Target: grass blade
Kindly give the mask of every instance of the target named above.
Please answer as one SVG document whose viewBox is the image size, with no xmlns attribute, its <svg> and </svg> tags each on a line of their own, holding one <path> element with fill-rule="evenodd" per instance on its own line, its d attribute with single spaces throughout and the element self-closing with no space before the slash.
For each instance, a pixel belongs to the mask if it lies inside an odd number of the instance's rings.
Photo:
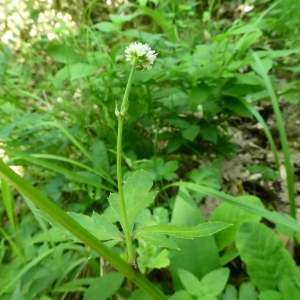
<svg viewBox="0 0 300 300">
<path fill-rule="evenodd" d="M 11 224 L 13 229 L 15 230 L 16 228 L 14 217 L 14 204 L 12 194 L 9 186 L 5 180 L 3 178 L 1 181 L 1 189 L 4 206 L 9 220 Z"/>
<path fill-rule="evenodd" d="M 300 232 L 300 227 L 299 223 L 295 220 L 291 220 L 281 215 L 277 212 L 273 211 L 273 212 L 268 211 L 267 209 L 263 208 L 251 203 L 243 201 L 239 201 L 239 199 L 227 194 L 213 189 L 202 185 L 188 182 L 176 182 L 171 184 L 164 187 L 163 190 L 173 186 L 182 186 L 194 191 L 199 192 L 204 194 L 224 201 L 245 210 L 258 215 L 274 223 L 283 225 L 287 227 L 292 229 L 297 232 Z"/>
<path fill-rule="evenodd" d="M 92 161 L 92 157 L 88 150 L 71 134 L 64 126 L 57 122 L 42 122 L 38 125 L 45 126 L 55 127 L 57 128 L 66 136 L 70 139 L 75 146 L 91 161 Z"/>
<path fill-rule="evenodd" d="M 19 158 L 27 161 L 33 164 L 35 164 L 47 169 L 51 170 L 55 172 L 63 174 L 66 177 L 73 181 L 82 183 L 100 188 L 109 191 L 113 191 L 111 188 L 104 185 L 100 183 L 96 180 L 76 173 L 68 170 L 68 169 L 62 167 L 39 158 L 34 157 L 28 154 L 18 151 L 6 148 L 2 148 L 10 155 L 14 155 L 15 159 Z"/>
<path fill-rule="evenodd" d="M 296 218 L 296 207 L 295 200 L 294 181 L 293 170 L 291 162 L 289 147 L 285 128 L 281 112 L 279 107 L 277 98 L 269 77 L 258 55 L 254 52 L 253 57 L 256 63 L 259 74 L 262 78 L 271 100 L 279 132 L 282 149 L 284 156 L 284 161 L 286 169 L 287 177 L 287 182 L 289 199 L 291 215 L 292 217 Z"/>
<path fill-rule="evenodd" d="M 241 101 L 241 102 L 251 113 L 257 120 L 261 125 L 264 131 L 267 138 L 274 157 L 275 162 L 277 170 L 279 170 L 279 166 L 280 167 L 278 155 L 275 143 L 270 130 L 267 125 L 265 121 L 261 115 L 255 108 L 254 106 L 249 103 L 245 100 L 241 98 L 238 99 Z"/>
</svg>

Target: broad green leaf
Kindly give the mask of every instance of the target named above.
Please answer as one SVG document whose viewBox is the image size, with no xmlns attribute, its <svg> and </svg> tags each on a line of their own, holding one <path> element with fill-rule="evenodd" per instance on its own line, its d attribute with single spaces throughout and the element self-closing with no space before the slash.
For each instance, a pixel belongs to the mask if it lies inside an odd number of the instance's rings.
<svg viewBox="0 0 300 300">
<path fill-rule="evenodd" d="M 204 84 L 200 84 L 191 89 L 190 98 L 189 100 L 191 108 L 194 112 L 196 110 L 199 104 L 201 104 L 210 97 L 213 92 L 213 89 L 210 87 Z"/>
<path fill-rule="evenodd" d="M 67 45 L 59 44 L 49 45 L 46 50 L 53 59 L 61 63 L 68 64 L 77 62 L 81 59 L 80 58 L 78 54 L 73 47 Z"/>
<path fill-rule="evenodd" d="M 297 281 L 291 276 L 285 276 L 279 283 L 279 291 L 280 291 L 282 295 L 284 300 L 295 299 L 300 299 L 300 287 Z M 299 269 L 298 271 L 298 279 L 299 277 Z"/>
<path fill-rule="evenodd" d="M 83 78 L 94 74 L 98 69 L 98 67 L 96 66 L 83 63 L 75 63 L 77 64 L 73 64 L 67 65 L 61 69 L 56 73 L 55 78 L 60 82 L 69 78 L 70 78 L 71 81 L 77 79 Z"/>
<path fill-rule="evenodd" d="M 193 141 L 197 136 L 200 132 L 200 127 L 194 124 L 192 125 L 188 128 L 182 131 L 182 136 L 186 139 L 190 141 Z"/>
<path fill-rule="evenodd" d="M 232 111 L 233 112 L 243 117 L 252 118 L 252 114 L 251 113 L 243 104 L 240 100 L 234 97 L 226 97 L 225 100 L 225 107 Z"/>
<path fill-rule="evenodd" d="M 223 250 L 227 246 L 231 243 L 234 242 L 237 229 L 242 223 L 248 220 L 258 221 L 262 218 L 255 214 L 246 211 L 231 204 L 227 203 L 223 203 L 217 207 L 212 213 L 209 220 L 212 221 L 230 222 L 234 225 L 228 228 L 221 231 L 215 234 L 215 239 L 218 246 L 219 251 Z M 254 204 L 263 207 L 263 205 L 259 198 L 252 196 L 241 196 L 236 199 L 242 202 L 246 202 Z"/>
<path fill-rule="evenodd" d="M 285 249 L 281 240 L 273 231 L 263 224 L 247 221 L 240 226 L 236 236 L 236 244 L 242 259 L 246 265 L 248 274 L 250 275 L 251 280 L 260 291 L 271 290 L 279 290 L 279 283 L 285 278 L 295 278 L 298 272 L 296 265 L 293 259 L 286 249 Z"/>
<path fill-rule="evenodd" d="M 229 277 L 230 270 L 227 268 L 223 268 L 212 271 L 204 276 L 201 281 L 202 286 L 201 291 L 201 295 L 206 296 L 210 295 L 214 296 L 218 296 L 222 292 L 225 287 Z"/>
<path fill-rule="evenodd" d="M 119 25 L 109 22 L 99 22 L 101 23 L 97 23 L 90 27 L 97 29 L 98 29 L 103 32 L 109 33 L 113 32 L 117 32 L 119 31 L 121 27 Z"/>
<path fill-rule="evenodd" d="M 233 285 L 229 284 L 226 288 L 223 294 L 223 300 L 238 300 L 238 294 L 236 289 Z"/>
<path fill-rule="evenodd" d="M 194 226 L 187 226 L 165 225 L 156 225 L 142 228 L 138 229 L 135 233 L 136 236 L 142 236 L 143 233 L 150 233 L 163 234 L 178 237 L 190 239 L 190 238 L 201 237 L 205 237 L 213 234 L 228 227 L 232 225 L 228 223 L 218 222 L 207 222 Z"/>
<path fill-rule="evenodd" d="M 257 298 L 258 294 L 253 283 L 249 282 L 245 282 L 240 286 L 239 293 L 239 300 L 257 300 Z"/>
<path fill-rule="evenodd" d="M 86 215 L 69 212 L 68 215 L 70 216 L 76 221 L 83 227 L 100 240 L 104 240 L 117 239 L 121 240 L 124 239 L 124 235 L 118 230 L 116 226 L 109 222 L 105 217 L 93 212 L 92 217 L 86 216 Z"/>
<path fill-rule="evenodd" d="M 265 291 L 261 293 L 260 292 L 258 299 L 261 300 L 283 300 L 282 296 L 278 291 L 268 290 L 269 291 Z"/>
<path fill-rule="evenodd" d="M 199 278 L 203 277 L 206 274 L 213 270 L 221 267 L 219 255 L 213 236 L 210 236 L 191 240 L 173 237 L 170 238 L 180 247 L 181 251 L 175 250 L 170 250 L 170 269 L 172 273 L 173 282 L 176 290 L 179 290 L 183 288 L 177 270 L 180 268 L 195 274 Z M 172 219 L 171 224 L 181 226 L 194 226 L 205 221 L 198 207 L 184 187 L 180 187 L 178 194 L 175 200 L 174 208 L 172 214 Z M 190 259 L 197 256 L 197 259 Z"/>
<path fill-rule="evenodd" d="M 139 214 L 148 206 L 153 202 L 157 192 L 149 192 L 153 184 L 151 176 L 147 172 L 143 170 L 138 170 L 129 177 L 124 184 L 124 195 L 127 215 L 129 226 L 132 232 L 135 221 Z M 119 194 L 115 193 L 111 193 L 108 199 L 110 204 L 117 214 L 120 222 L 124 228 L 123 223 L 121 210 L 119 198 Z"/>
<path fill-rule="evenodd" d="M 167 239 L 164 235 L 158 234 L 148 234 L 144 233 L 140 238 L 142 238 L 145 242 L 157 247 L 162 247 L 180 250 L 177 244 L 168 238 Z"/>
<path fill-rule="evenodd" d="M 200 133 L 204 140 L 211 141 L 212 143 L 217 144 L 218 140 L 218 129 L 216 127 L 212 126 L 211 127 L 203 128 L 201 128 Z"/>
<path fill-rule="evenodd" d="M 117 292 L 117 291 L 121 286 L 124 279 L 124 276 L 120 273 L 115 272 L 111 272 L 106 274 L 99 278 L 96 278 L 95 280 L 90 286 L 87 290 L 84 295 L 83 300 L 105 300 L 109 298 L 114 294 Z"/>
<path fill-rule="evenodd" d="M 178 272 L 180 279 L 182 283 L 185 288 L 191 295 L 195 296 L 199 296 L 200 292 L 200 291 L 202 288 L 202 284 L 201 284 L 199 279 L 193 274 L 185 270 L 181 269 L 179 269 Z"/>
</svg>

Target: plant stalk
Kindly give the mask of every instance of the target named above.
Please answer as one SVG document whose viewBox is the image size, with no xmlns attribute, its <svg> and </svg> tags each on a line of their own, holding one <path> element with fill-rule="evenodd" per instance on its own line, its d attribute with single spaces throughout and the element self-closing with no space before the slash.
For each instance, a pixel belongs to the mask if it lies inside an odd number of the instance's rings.
<svg viewBox="0 0 300 300">
<path fill-rule="evenodd" d="M 132 66 L 130 74 L 128 80 L 121 107 L 121 111 L 116 111 L 118 118 L 118 125 L 117 148 L 117 170 L 118 188 L 120 204 L 122 215 L 122 225 L 125 237 L 128 255 L 128 262 L 131 266 L 135 267 L 135 257 L 130 233 L 130 229 L 127 214 L 125 201 L 123 187 L 122 162 L 122 143 L 123 127 L 124 117 L 127 111 L 129 104 L 128 98 L 130 91 L 133 79 L 133 77 L 137 62 L 137 59 Z"/>
<path fill-rule="evenodd" d="M 125 236 L 127 249 L 128 253 L 128 263 L 133 266 L 134 264 L 135 259 L 132 242 L 131 238 L 129 225 L 127 215 L 126 207 L 125 203 L 123 187 L 122 170 L 122 141 L 123 123 L 124 119 L 123 116 L 119 115 L 118 120 L 118 127 L 117 150 L 117 170 L 118 188 L 120 204 L 122 215 L 122 225 Z"/>
</svg>

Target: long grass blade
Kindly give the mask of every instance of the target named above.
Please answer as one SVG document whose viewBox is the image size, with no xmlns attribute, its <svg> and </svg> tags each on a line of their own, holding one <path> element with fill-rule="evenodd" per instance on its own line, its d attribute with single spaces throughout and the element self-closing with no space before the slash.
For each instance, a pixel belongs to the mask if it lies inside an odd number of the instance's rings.
<svg viewBox="0 0 300 300">
<path fill-rule="evenodd" d="M 279 106 L 277 98 L 269 77 L 258 55 L 254 52 L 253 57 L 257 65 L 259 74 L 262 78 L 271 100 L 277 124 L 280 137 L 281 144 L 284 157 L 284 161 L 287 175 L 287 182 L 289 199 L 290 207 L 290 212 L 292 217 L 296 218 L 296 205 L 295 201 L 294 180 L 293 170 L 292 166 L 287 136 L 282 116 Z"/>
<path fill-rule="evenodd" d="M 59 129 L 64 135 L 68 137 L 75 146 L 91 161 L 92 161 L 92 157 L 89 151 L 73 136 L 64 126 L 57 122 L 42 122 L 38 125 L 42 126 L 46 126 L 55 127 Z"/>
<path fill-rule="evenodd" d="M 280 167 L 278 155 L 275 143 L 272 135 L 271 132 L 262 116 L 261 115 L 255 108 L 254 106 L 249 103 L 245 100 L 241 98 L 238 99 L 241 101 L 241 102 L 251 113 L 257 120 L 261 125 L 264 131 L 269 143 L 271 150 L 273 154 L 277 170 L 279 170 Z"/>
<path fill-rule="evenodd" d="M 297 232 L 300 232 L 300 227 L 299 223 L 295 220 L 293 221 L 288 218 L 286 218 L 275 211 L 271 212 L 266 209 L 244 201 L 239 201 L 239 199 L 227 194 L 205 186 L 204 185 L 187 182 L 176 182 L 166 186 L 161 190 L 164 190 L 173 186 L 182 186 L 194 191 L 219 199 L 245 210 L 260 216 L 276 224 L 280 224 L 289 228 Z"/>
<path fill-rule="evenodd" d="M 15 156 L 14 160 L 15 159 L 19 158 L 42 167 L 61 174 L 73 181 L 82 183 L 100 188 L 109 191 L 113 192 L 113 190 L 109 187 L 102 184 L 98 182 L 98 180 L 93 179 L 74 172 L 62 167 L 39 158 L 34 157 L 28 154 L 18 151 L 6 148 L 2 148 L 6 151 L 7 154 Z"/>
<path fill-rule="evenodd" d="M 4 206 L 9 220 L 11 224 L 13 229 L 15 230 L 16 227 L 14 215 L 14 204 L 12 194 L 9 186 L 5 180 L 3 178 L 1 181 L 1 189 Z"/>
</svg>

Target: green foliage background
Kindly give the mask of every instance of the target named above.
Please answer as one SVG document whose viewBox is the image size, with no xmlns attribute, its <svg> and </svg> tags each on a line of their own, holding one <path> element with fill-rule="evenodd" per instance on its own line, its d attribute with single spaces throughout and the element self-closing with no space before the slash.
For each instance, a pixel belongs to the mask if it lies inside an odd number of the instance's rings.
<svg viewBox="0 0 300 300">
<path fill-rule="evenodd" d="M 3 22 L 0 28 L 2 39 L 0 50 L 0 137 L 1 155 L 4 161 L 15 166 L 17 171 L 48 198 L 82 222 L 82 214 L 91 215 L 103 214 L 110 222 L 116 222 L 116 217 L 109 207 L 108 196 L 117 190 L 115 157 L 117 120 L 114 113 L 116 102 L 120 102 L 127 82 L 129 67 L 124 58 L 124 50 L 131 42 L 138 41 L 149 44 L 159 55 L 151 71 L 136 71 L 131 91 L 128 115 L 125 120 L 123 144 L 124 173 L 125 181 L 135 170 L 144 169 L 151 175 L 155 189 L 160 191 L 154 202 L 137 220 L 137 229 L 144 224 L 163 226 L 167 224 L 189 226 L 204 222 L 205 218 L 196 205 L 206 197 L 205 193 L 195 189 L 189 192 L 183 188 L 164 188 L 176 180 L 190 181 L 216 190 L 222 189 L 222 161 L 234 157 L 239 151 L 239 146 L 231 141 L 231 129 L 252 118 L 262 125 L 275 161 L 271 166 L 248 166 L 255 173 L 263 173 L 264 180 L 277 180 L 280 164 L 278 151 L 282 145 L 274 139 L 259 110 L 271 97 L 261 70 L 265 72 L 281 106 L 289 105 L 296 110 L 299 106 L 299 34 L 300 4 L 298 0 L 216 1 L 141 0 L 137 1 L 57 1 L 53 2 L 27 1 L 12 2 L 5 0 L 0 12 Z M 299 294 L 299 273 L 293 257 L 286 252 L 276 234 L 260 223 L 260 216 L 274 222 L 270 215 L 254 214 L 226 203 L 219 206 L 210 216 L 210 220 L 232 222 L 233 226 L 210 237 L 192 240 L 167 239 L 163 236 L 153 240 L 146 234 L 135 239 L 141 272 L 150 276 L 171 299 L 245 299 L 243 295 L 253 295 L 252 299 L 291 299 Z M 37 212 L 33 204 L 13 190 L 2 179 L 0 210 L 1 226 L 0 262 L 0 290 L 5 288 L 2 299 L 116 299 L 115 292 L 125 299 L 144 299 L 141 290 L 135 291 L 120 273 L 113 273 L 107 265 L 82 244 L 71 242 L 67 232 L 63 236 L 57 228 L 50 229 L 42 212 Z M 260 239 L 254 236 L 254 232 L 262 232 L 261 243 L 274 240 L 274 261 L 279 257 L 294 270 L 287 274 L 270 266 L 264 274 L 257 272 L 263 263 L 252 258 L 261 250 Z M 237 271 L 250 277 L 249 282 L 237 282 L 224 266 L 240 256 L 248 269 Z M 240 200 L 262 208 L 264 200 L 246 195 Z M 269 278 L 274 273 L 283 273 L 270 285 L 262 285 L 265 276 Z M 211 271 L 221 280 L 215 290 L 211 289 Z M 298 240 L 300 234 L 279 226 L 279 230 Z M 193 266 L 189 260 L 195 253 L 190 250 L 198 251 L 199 261 Z M 122 257 L 125 250 L 122 243 L 112 249 Z M 107 295 L 99 296 L 98 286 L 107 286 Z M 197 283 L 192 287 L 188 286 L 187 275 Z M 267 253 L 262 253 L 262 257 L 273 257 Z M 165 279 L 161 280 L 158 274 L 163 274 Z"/>
</svg>

